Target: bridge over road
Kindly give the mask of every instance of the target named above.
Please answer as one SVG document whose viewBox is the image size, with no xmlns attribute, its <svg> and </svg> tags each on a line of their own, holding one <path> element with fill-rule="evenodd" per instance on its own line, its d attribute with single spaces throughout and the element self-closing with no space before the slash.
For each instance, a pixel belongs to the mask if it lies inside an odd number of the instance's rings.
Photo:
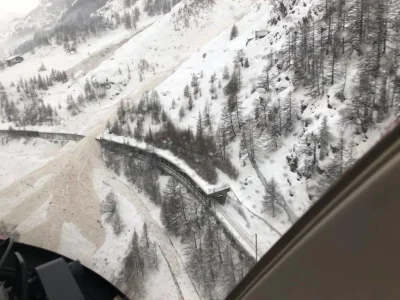
<svg viewBox="0 0 400 300">
<path fill-rule="evenodd" d="M 209 203 L 214 200 L 219 202 L 220 204 L 224 205 L 229 191 L 230 191 L 230 187 L 227 185 L 211 189 L 204 188 L 183 170 L 171 161 L 159 155 L 150 149 L 144 149 L 130 145 L 104 139 L 97 139 L 105 149 L 127 155 L 133 155 L 140 159 L 152 159 L 157 165 L 161 169 L 173 177 L 180 182 L 198 198 L 203 201 Z"/>
</svg>

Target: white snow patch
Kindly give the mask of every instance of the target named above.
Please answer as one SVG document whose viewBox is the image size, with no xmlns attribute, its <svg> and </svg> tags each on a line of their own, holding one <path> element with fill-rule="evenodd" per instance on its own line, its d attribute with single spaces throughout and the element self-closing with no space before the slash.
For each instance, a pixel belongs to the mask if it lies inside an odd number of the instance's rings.
<svg viewBox="0 0 400 300">
<path fill-rule="evenodd" d="M 60 151 L 61 147 L 60 145 L 41 139 L 20 139 L 18 140 L 12 140 L 7 143 L 3 139 L 4 143 L 0 147 L 0 161 L 2 162 L 0 165 L 0 188 L 4 188 L 19 179 L 44 165 L 54 158 L 56 154 Z"/>
<path fill-rule="evenodd" d="M 40 178 L 33 183 L 27 181 L 23 182 L 27 185 L 28 188 L 23 192 L 19 194 L 19 191 L 15 191 L 15 195 L 17 196 L 18 194 L 18 197 L 12 197 L 0 198 L 0 218 L 6 215 L 21 203 L 30 195 L 34 193 L 43 185 L 44 185 L 53 174 L 50 173 Z"/>
<path fill-rule="evenodd" d="M 51 201 L 47 200 L 46 202 L 41 205 L 38 209 L 29 216 L 29 218 L 22 223 L 18 225 L 16 229 L 19 233 L 23 234 L 27 232 L 44 223 L 47 219 L 47 212 Z"/>
<path fill-rule="evenodd" d="M 75 259 L 79 259 L 85 266 L 90 267 L 92 266 L 92 261 L 93 255 L 96 250 L 96 246 L 91 242 L 85 238 L 82 234 L 80 230 L 75 224 L 71 223 L 63 223 L 59 246 L 57 252 L 58 252 L 70 258 Z"/>
</svg>

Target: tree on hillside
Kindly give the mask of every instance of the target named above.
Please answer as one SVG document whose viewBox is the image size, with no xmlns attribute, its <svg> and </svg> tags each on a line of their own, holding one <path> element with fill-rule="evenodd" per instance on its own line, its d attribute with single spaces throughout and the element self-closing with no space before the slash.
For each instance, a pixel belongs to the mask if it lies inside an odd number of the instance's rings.
<svg viewBox="0 0 400 300">
<path fill-rule="evenodd" d="M 223 77 L 221 77 L 225 80 L 228 80 L 230 76 L 228 67 L 226 66 L 225 65 L 223 72 Z"/>
<path fill-rule="evenodd" d="M 230 140 L 236 137 L 236 132 L 235 125 L 234 116 L 233 112 L 229 109 L 228 105 L 227 105 L 223 107 L 221 117 L 221 126 L 222 134 L 224 134 L 226 140 Z"/>
<path fill-rule="evenodd" d="M 277 150 L 278 150 L 281 145 L 281 135 L 279 129 L 279 128 L 276 123 L 272 123 L 272 124 L 268 126 L 266 132 L 265 130 L 261 138 L 264 142 L 263 144 L 266 151 L 273 152 Z"/>
<path fill-rule="evenodd" d="M 237 24 L 234 24 L 231 30 L 230 35 L 230 40 L 232 40 L 238 36 L 238 29 L 236 25 Z"/>
<path fill-rule="evenodd" d="M 216 73 L 214 72 L 210 77 L 210 78 L 209 82 L 212 83 L 214 83 L 216 80 Z"/>
<path fill-rule="evenodd" d="M 115 12 L 114 15 L 115 22 L 117 27 L 121 24 L 121 20 L 120 16 L 118 12 Z"/>
<path fill-rule="evenodd" d="M 241 144 L 244 149 L 248 155 L 248 156 L 250 160 L 254 160 L 255 158 L 255 154 L 257 147 L 258 149 L 257 142 L 257 137 L 256 130 L 255 121 L 249 117 L 248 117 L 243 127 L 242 134 Z"/>
<path fill-rule="evenodd" d="M 129 12 L 125 12 L 123 20 L 125 28 L 127 29 L 131 29 L 132 27 L 131 20 L 131 16 Z"/>
<path fill-rule="evenodd" d="M 377 100 L 377 112 L 378 110 L 377 117 L 377 122 L 379 123 L 383 121 L 387 117 L 389 110 L 388 111 L 389 106 L 388 99 L 388 87 L 387 89 L 388 80 L 386 72 L 382 72 L 384 73 L 381 76 L 381 82 L 379 90 L 379 96 Z"/>
<path fill-rule="evenodd" d="M 244 50 L 242 49 L 241 49 L 236 52 L 236 57 L 235 55 L 234 62 L 235 66 L 239 65 L 239 63 L 241 67 L 244 67 L 244 63 L 246 59 Z"/>
<path fill-rule="evenodd" d="M 184 97 L 189 98 L 190 94 L 190 90 L 189 85 L 186 85 L 184 89 Z"/>
<path fill-rule="evenodd" d="M 270 98 L 267 98 L 263 96 L 261 96 L 255 101 L 254 108 L 254 118 L 257 122 L 260 127 L 262 132 L 267 125 L 268 119 L 269 103 L 271 102 Z"/>
<path fill-rule="evenodd" d="M 262 92 L 266 93 L 269 92 L 270 88 L 270 81 L 269 74 L 270 68 L 269 66 L 265 66 L 263 69 L 262 74 L 259 79 L 258 86 L 262 91 Z"/>
<path fill-rule="evenodd" d="M 236 275 L 236 270 L 235 263 L 233 257 L 233 251 L 232 249 L 228 244 L 224 252 L 224 258 L 225 256 L 224 262 L 223 269 L 225 272 L 227 280 L 227 284 L 229 287 L 229 289 L 233 289 L 237 284 L 238 279 Z"/>
<path fill-rule="evenodd" d="M 148 228 L 146 223 L 143 223 L 143 227 L 142 231 L 141 242 L 139 243 L 143 244 L 146 249 L 150 249 L 151 245 L 150 239 L 149 237 Z"/>
<path fill-rule="evenodd" d="M 101 213 L 104 214 L 108 214 L 107 218 L 109 219 L 116 211 L 117 205 L 116 196 L 112 191 L 108 193 L 102 203 L 101 209 Z"/>
<path fill-rule="evenodd" d="M 70 49 L 69 44 L 68 42 L 64 42 L 63 47 L 64 51 L 68 53 L 70 53 Z"/>
<path fill-rule="evenodd" d="M 179 115 L 180 121 L 182 120 L 185 115 L 185 110 L 184 106 L 181 106 L 179 111 Z"/>
<path fill-rule="evenodd" d="M 199 80 L 196 74 L 193 74 L 192 76 L 191 83 L 191 87 L 193 87 L 193 93 L 195 97 L 196 97 L 199 92 Z"/>
<path fill-rule="evenodd" d="M 280 194 L 278 185 L 274 178 L 271 179 L 271 180 L 267 182 L 266 189 L 266 194 L 263 201 L 264 209 L 264 211 L 266 211 L 272 214 L 272 217 L 275 217 L 277 212 L 277 207 L 282 204 L 282 195 Z"/>
<path fill-rule="evenodd" d="M 189 94 L 188 105 L 188 109 L 190 112 L 193 108 L 193 100 L 191 94 Z"/>
<path fill-rule="evenodd" d="M 140 11 L 138 7 L 136 5 L 135 9 L 134 7 L 133 16 L 136 21 L 139 21 L 140 15 Z"/>
<path fill-rule="evenodd" d="M 228 139 L 226 134 L 224 128 L 220 125 L 217 129 L 215 133 L 215 140 L 217 148 L 217 152 L 220 157 L 224 160 L 227 158 L 228 154 L 227 154 L 229 143 L 229 139 Z"/>
<path fill-rule="evenodd" d="M 104 200 L 102 201 L 101 206 L 101 213 L 105 215 L 106 221 L 111 223 L 111 224 L 114 234 L 119 235 L 122 231 L 125 225 L 124 225 L 121 217 L 118 211 L 118 207 L 117 196 L 111 190 L 106 196 Z"/>
<path fill-rule="evenodd" d="M 43 65 L 43 61 L 39 69 L 39 72 L 47 71 L 47 70 L 44 64 Z"/>
<path fill-rule="evenodd" d="M 200 111 L 199 110 L 199 114 L 196 127 L 196 137 L 198 140 L 203 138 L 204 133 L 203 126 L 202 116 Z"/>
<path fill-rule="evenodd" d="M 212 129 L 211 111 L 211 106 L 209 101 L 208 100 L 205 104 L 203 115 L 203 123 L 204 127 L 209 128 L 210 132 Z"/>
<path fill-rule="evenodd" d="M 72 116 L 73 116 L 77 115 L 80 111 L 75 102 L 72 96 L 73 95 L 68 95 L 67 98 L 67 108 L 70 112 Z"/>
<path fill-rule="evenodd" d="M 266 130 L 263 132 L 262 136 L 263 144 L 266 150 L 271 152 L 275 151 L 280 147 L 281 143 L 281 137 L 283 128 L 282 115 L 280 102 L 278 99 L 278 102 L 268 108 L 268 113 L 267 118 L 268 118 Z"/>
<path fill-rule="evenodd" d="M 216 73 L 214 72 L 211 76 L 209 81 L 210 83 L 210 87 L 209 91 L 211 95 L 211 99 L 217 99 L 217 90 L 215 85 L 216 79 Z"/>
<path fill-rule="evenodd" d="M 182 230 L 187 229 L 188 224 L 186 214 L 186 209 L 183 198 L 183 190 L 176 180 L 171 177 L 168 181 L 165 187 L 163 194 L 163 199 L 161 207 L 161 219 L 164 225 L 169 232 L 177 236 Z"/>
<path fill-rule="evenodd" d="M 142 232 L 139 243 L 141 256 L 144 264 L 144 271 L 150 270 L 154 268 L 158 268 L 157 245 L 156 243 L 152 243 L 150 238 L 150 234 L 146 223 L 144 223 L 143 226 Z"/>
<path fill-rule="evenodd" d="M 120 215 L 117 211 L 113 216 L 111 220 L 112 224 L 113 231 L 115 235 L 120 235 L 122 232 L 125 226 L 122 219 Z"/>
<path fill-rule="evenodd" d="M 144 277 L 144 271 L 145 263 L 142 256 L 139 245 L 139 239 L 138 235 L 135 230 L 134 232 L 128 254 L 125 258 L 123 262 L 124 270 L 123 270 L 126 281 L 130 282 L 130 284 L 132 280 L 135 282 Z"/>
<path fill-rule="evenodd" d="M 318 177 L 317 184 L 317 192 L 319 197 L 323 195 L 332 185 L 332 183 L 341 177 L 346 167 L 346 166 L 350 166 L 346 163 L 346 158 L 348 158 L 351 164 L 354 160 L 352 153 L 353 149 L 346 148 L 346 144 L 344 140 L 343 134 L 341 134 L 338 144 L 335 148 L 334 155 L 334 159 L 329 163 L 327 167 L 325 167 L 324 172 Z M 351 152 L 351 157 L 347 155 Z M 351 148 L 354 146 L 350 144 Z"/>
<path fill-rule="evenodd" d="M 327 118 L 326 115 L 323 119 L 319 134 L 320 144 L 320 154 L 319 158 L 322 160 L 325 158 L 328 152 L 328 149 L 329 143 L 331 139 L 331 135 L 327 122 Z"/>
<path fill-rule="evenodd" d="M 164 123 L 166 123 L 169 119 L 167 114 L 164 109 L 163 111 L 162 109 L 161 117 L 161 121 Z"/>
<path fill-rule="evenodd" d="M 95 98 L 95 93 L 90 82 L 88 78 L 86 78 L 86 81 L 84 87 L 85 96 L 87 100 L 94 100 Z"/>
<path fill-rule="evenodd" d="M 296 118 L 297 112 L 297 106 L 292 96 L 289 94 L 285 100 L 283 107 L 284 128 L 283 129 L 284 133 L 287 134 L 293 131 L 294 129 L 294 123 Z"/>
<path fill-rule="evenodd" d="M 238 66 L 235 70 L 226 86 L 224 88 L 224 94 L 229 97 L 228 98 L 228 105 L 229 109 L 231 112 L 235 111 L 235 115 L 239 130 L 241 129 L 242 123 L 241 108 L 239 100 L 239 93 L 241 89 L 242 83 L 241 72 L 239 67 Z"/>
<path fill-rule="evenodd" d="M 314 133 L 315 132 L 307 132 L 302 138 L 300 141 L 301 148 L 301 152 L 305 154 L 304 165 L 304 167 L 302 173 L 306 178 L 311 178 L 318 166 L 318 162 L 319 162 L 317 155 L 317 151 L 319 142 L 319 135 Z"/>
<path fill-rule="evenodd" d="M 142 175 L 143 187 L 144 190 L 148 195 L 151 201 L 152 201 L 157 205 L 161 203 L 161 198 L 160 185 L 158 179 L 157 169 L 155 165 L 152 161 L 151 161 L 147 163 L 147 171 L 146 173 Z"/>
<path fill-rule="evenodd" d="M 47 90 L 47 80 L 39 74 L 38 76 L 37 85 L 38 89 L 45 90 Z"/>
</svg>

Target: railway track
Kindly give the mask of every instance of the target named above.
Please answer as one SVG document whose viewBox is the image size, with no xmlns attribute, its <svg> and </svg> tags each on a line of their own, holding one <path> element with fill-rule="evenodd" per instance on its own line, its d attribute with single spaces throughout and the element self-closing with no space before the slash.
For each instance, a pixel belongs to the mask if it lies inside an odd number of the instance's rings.
<svg viewBox="0 0 400 300">
<path fill-rule="evenodd" d="M 255 238 L 250 237 L 246 231 L 241 227 L 241 225 L 236 222 L 230 217 L 228 213 L 227 213 L 221 208 L 219 204 L 216 204 L 216 212 L 217 212 L 222 215 L 222 216 L 226 221 L 236 232 L 236 234 L 234 234 L 231 229 L 231 231 L 234 236 L 240 236 L 241 239 L 246 243 L 248 247 L 245 248 L 249 248 L 253 251 L 249 251 L 249 254 L 254 258 L 256 257 L 255 252 L 256 254 Z M 257 256 L 261 258 L 262 254 L 257 248 Z M 241 243 L 243 247 L 244 246 L 245 246 L 242 241 Z M 221 218 L 219 218 L 222 222 Z"/>
</svg>

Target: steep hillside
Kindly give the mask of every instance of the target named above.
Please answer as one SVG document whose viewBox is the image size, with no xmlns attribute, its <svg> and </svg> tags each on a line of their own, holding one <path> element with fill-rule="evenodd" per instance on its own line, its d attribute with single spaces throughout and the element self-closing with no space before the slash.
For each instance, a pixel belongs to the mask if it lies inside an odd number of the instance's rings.
<svg viewBox="0 0 400 300">
<path fill-rule="evenodd" d="M 171 276 L 177 289 L 167 289 L 171 298 L 187 298 L 222 299 L 241 279 L 260 255 L 264 254 L 321 196 L 324 192 L 398 120 L 400 109 L 399 37 L 400 4 L 395 1 L 351 0 L 324 1 L 320 0 L 248 0 L 124 1 L 120 0 L 89 2 L 83 0 L 72 3 L 52 25 L 52 30 L 41 33 L 18 49 L 29 51 L 23 63 L 0 71 L 0 126 L 69 132 L 87 135 L 83 143 L 78 144 L 67 161 L 62 156 L 53 160 L 62 165 L 62 173 L 49 174 L 54 165 L 47 165 L 36 173 L 50 178 L 44 187 L 50 187 L 57 183 L 55 199 L 64 191 L 60 182 L 67 180 L 76 190 L 66 205 L 72 210 L 75 201 L 88 192 L 92 215 L 87 218 L 88 225 L 75 216 L 57 220 L 51 235 L 51 246 L 60 244 L 59 250 L 74 257 L 81 255 L 65 245 L 76 232 L 87 246 L 86 261 L 120 287 L 137 297 L 158 298 L 158 294 L 147 294 L 141 287 L 149 287 L 152 273 L 172 285 Z M 206 191 L 229 185 L 231 189 L 225 204 L 200 202 L 178 182 L 158 170 L 152 162 L 104 148 L 100 150 L 93 137 L 100 137 L 146 149 L 169 160 L 178 166 Z M 14 194 L 13 185 L 0 195 L 15 195 L 18 205 L 5 219 L 22 219 L 30 212 L 24 207 L 32 207 L 41 212 L 49 196 L 42 188 L 33 204 L 26 202 L 23 178 L 14 185 L 20 192 Z M 132 268 L 141 251 L 148 252 L 145 271 Z M 143 242 L 147 233 L 144 224 L 148 225 L 152 243 L 158 242 L 165 261 L 157 259 L 157 246 Z M 47 217 L 52 219 L 65 206 L 54 206 Z M 106 231 L 97 235 L 99 218 Z M 61 231 L 65 241 L 61 242 L 56 239 Z M 117 244 L 118 254 L 109 259 Z M 80 182 L 80 174 L 84 174 L 84 187 Z M 135 232 L 141 233 L 141 245 Z"/>
<path fill-rule="evenodd" d="M 388 8 L 399 9 L 395 2 L 377 4 L 372 2 L 361 8 L 359 0 L 348 3 L 315 1 L 264 2 L 252 2 L 244 16 L 238 18 L 234 28 L 226 29 L 176 69 L 174 73 L 154 90 L 144 94 L 138 103 L 120 104 L 117 121 L 111 121 L 103 138 L 125 136 L 121 141 L 136 144 L 143 141 L 157 148 L 169 151 L 168 157 L 184 164 L 190 174 L 194 171 L 211 184 L 229 183 L 233 193 L 244 206 L 265 219 L 282 233 L 315 202 L 334 181 L 378 140 L 389 124 L 395 120 L 399 105 L 397 52 L 398 36 L 395 29 L 397 18 L 394 14 L 383 15 L 387 29 L 381 28 L 379 23 L 370 21 L 367 29 L 359 21 L 367 22 L 369 17 L 360 14 L 360 9 L 369 9 L 372 14 L 378 14 Z M 238 213 L 235 202 L 223 207 L 243 226 L 250 236 L 258 233 L 262 251 L 266 251 L 277 236 L 261 227 L 248 211 Z M 265 31 L 262 38 L 256 38 L 256 31 Z M 191 9 L 175 11 L 177 16 Z M 219 5 L 221 1 L 211 6 L 208 13 Z M 168 50 L 164 50 L 162 58 L 168 55 Z"/>
<path fill-rule="evenodd" d="M 133 184 L 113 184 L 118 209 L 110 216 L 103 204 L 108 205 L 107 194 L 101 192 L 97 194 L 92 191 L 100 189 L 109 191 L 110 175 L 103 175 L 106 183 L 98 184 L 90 175 L 98 166 L 99 152 L 93 137 L 101 133 L 109 116 L 115 112 L 121 99 L 133 101 L 147 90 L 155 87 L 171 75 L 178 66 L 222 31 L 231 26 L 245 14 L 250 4 L 245 1 L 239 1 L 233 4 L 229 1 L 223 1 L 213 6 L 207 3 L 186 6 L 182 3 L 175 6 L 170 13 L 143 12 L 147 8 L 141 0 L 131 9 L 133 17 L 135 7 L 139 7 L 141 14 L 135 28 L 127 30 L 133 37 L 125 42 L 109 58 L 105 51 L 104 60 L 98 55 L 88 55 L 82 62 L 78 61 L 85 53 L 71 54 L 69 61 L 61 61 L 70 53 L 62 54 L 57 43 L 36 48 L 23 63 L 3 70 L 0 74 L 2 83 L 2 127 L 32 128 L 58 131 L 79 132 L 89 135 L 86 142 L 77 144 L 70 153 L 58 157 L 49 164 L 18 180 L 0 192 L 1 203 L 5 207 L 3 219 L 15 227 L 13 222 L 27 218 L 31 215 L 37 221 L 30 229 L 25 222 L 20 229 L 22 240 L 78 258 L 99 271 L 130 294 L 138 292 L 137 281 L 151 288 L 151 279 L 158 275 L 161 281 L 166 283 L 164 295 L 179 298 L 179 291 L 187 298 L 191 299 L 202 293 L 225 295 L 248 270 L 253 261 L 224 229 L 206 207 L 201 208 L 191 194 L 182 192 L 191 209 L 198 217 L 199 234 L 206 236 L 212 230 L 220 240 L 221 257 L 225 261 L 223 270 L 229 285 L 223 279 L 213 282 L 212 277 L 208 277 L 210 285 L 207 290 L 197 291 L 198 283 L 192 281 L 196 274 L 187 274 L 186 245 L 171 235 L 174 247 L 165 246 L 169 236 L 160 220 L 160 208 L 153 205 L 147 194 L 143 195 L 143 203 L 150 207 L 151 213 L 146 212 L 145 208 L 138 208 L 142 202 L 138 201 L 134 205 L 158 243 L 171 267 L 169 271 L 162 265 L 157 272 L 153 271 L 154 260 L 149 259 L 145 283 L 129 277 L 132 270 L 124 268 L 135 258 L 136 248 L 132 248 L 135 238 L 134 231 L 142 236 L 143 231 L 135 227 L 140 222 L 133 209 L 129 210 L 124 198 L 131 202 L 138 200 L 130 194 L 121 195 L 121 187 Z M 90 43 L 98 51 L 107 47 L 105 30 L 101 35 L 92 37 Z M 34 184 L 40 178 L 44 178 L 32 193 L 25 193 L 25 181 Z M 52 228 L 46 241 L 36 237 L 46 227 Z M 85 246 L 85 251 L 77 251 L 73 246 L 77 241 Z M 85 209 L 74 210 L 73 205 L 81 206 L 75 201 L 83 201 Z M 78 45 L 80 51 L 86 51 L 88 40 Z M 160 297 L 152 290 L 146 293 L 150 299 Z M 121 245 L 116 256 L 109 257 L 116 245 Z M 106 233 L 99 229 L 100 212 Z M 76 72 L 61 71 L 69 64 Z M 192 255 L 190 264 L 196 266 L 197 257 Z M 5 201 L 10 195 L 14 195 L 12 205 Z M 171 276 L 176 276 L 177 286 L 172 286 Z M 89 63 L 94 69 L 86 73 L 90 68 L 80 62 Z M 118 27 L 113 33 L 119 31 L 122 37 L 124 30 Z M 183 191 L 182 187 L 171 183 L 178 191 Z M 156 250 L 161 265 L 161 250 Z M 46 71 L 38 64 L 41 58 Z M 48 186 L 53 186 L 55 190 L 48 192 Z M 66 187 L 58 182 L 69 182 Z M 91 216 L 84 216 L 83 210 Z M 131 279 L 124 283 L 126 276 Z M 198 12 L 202 18 L 196 19 Z M 40 69 L 39 75 L 33 75 Z"/>
<path fill-rule="evenodd" d="M 38 6 L 22 20 L 18 20 L 10 24 L 7 34 L 6 39 L 11 38 L 20 35 L 33 34 L 35 31 L 48 29 L 55 25 L 62 13 L 66 11 L 74 1 L 72 0 L 41 0 Z"/>
</svg>

